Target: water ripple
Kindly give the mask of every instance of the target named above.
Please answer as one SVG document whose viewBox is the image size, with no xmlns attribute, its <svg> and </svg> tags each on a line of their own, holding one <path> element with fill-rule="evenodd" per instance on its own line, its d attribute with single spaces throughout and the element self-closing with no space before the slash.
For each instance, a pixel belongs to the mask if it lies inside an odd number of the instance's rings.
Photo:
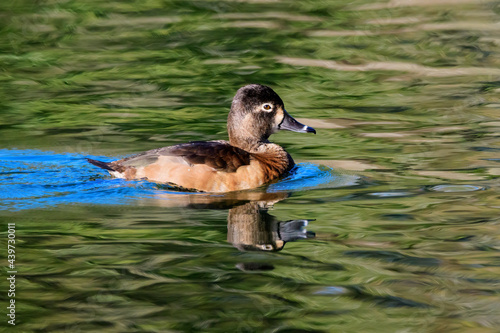
<svg viewBox="0 0 500 333">
<path fill-rule="evenodd" d="M 88 167 L 83 155 L 75 154 L 58 154 L 33 150 L 0 150 L 0 169 L 2 173 L 0 180 L 0 199 L 2 203 L 0 209 L 14 210 L 45 207 L 61 204 L 86 203 L 100 203 L 113 204 L 126 203 L 131 196 L 142 197 L 151 196 L 154 192 L 154 184 L 143 182 L 128 182 L 117 179 L 103 179 L 97 170 Z"/>
<path fill-rule="evenodd" d="M 309 190 L 318 189 L 327 189 L 351 186 L 360 185 L 363 181 L 361 176 L 344 173 L 325 166 L 318 165 L 310 163 L 299 163 L 292 170 L 288 176 L 275 183 L 271 184 L 268 188 L 268 192 L 287 191 Z"/>
<path fill-rule="evenodd" d="M 484 190 L 487 188 L 486 187 L 475 185 L 468 185 L 464 184 L 460 185 L 460 184 L 455 185 L 449 184 L 442 184 L 444 185 L 439 185 L 428 187 L 428 190 L 438 192 L 447 192 L 451 193 L 456 192 L 464 192 L 479 191 Z"/>
</svg>

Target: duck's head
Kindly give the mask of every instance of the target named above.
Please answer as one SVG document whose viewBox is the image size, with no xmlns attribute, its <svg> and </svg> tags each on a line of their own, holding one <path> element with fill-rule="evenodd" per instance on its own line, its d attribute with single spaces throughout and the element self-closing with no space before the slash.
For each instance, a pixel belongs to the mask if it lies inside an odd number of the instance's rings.
<svg viewBox="0 0 500 333">
<path fill-rule="evenodd" d="M 256 143 L 261 142 L 266 142 L 270 135 L 280 130 L 288 130 L 303 133 L 317 133 L 313 128 L 302 124 L 297 121 L 286 112 L 282 99 L 270 88 L 266 86 L 258 84 L 251 84 L 243 87 L 238 90 L 233 100 L 227 122 L 230 143 L 243 149 Z"/>
</svg>

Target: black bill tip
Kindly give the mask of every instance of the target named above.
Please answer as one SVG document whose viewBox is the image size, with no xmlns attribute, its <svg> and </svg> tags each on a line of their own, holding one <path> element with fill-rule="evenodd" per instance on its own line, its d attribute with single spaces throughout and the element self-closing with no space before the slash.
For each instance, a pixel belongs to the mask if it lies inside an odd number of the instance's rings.
<svg viewBox="0 0 500 333">
<path fill-rule="evenodd" d="M 306 132 L 308 133 L 312 133 L 316 134 L 316 130 L 314 128 L 307 126 L 306 127 Z"/>
</svg>

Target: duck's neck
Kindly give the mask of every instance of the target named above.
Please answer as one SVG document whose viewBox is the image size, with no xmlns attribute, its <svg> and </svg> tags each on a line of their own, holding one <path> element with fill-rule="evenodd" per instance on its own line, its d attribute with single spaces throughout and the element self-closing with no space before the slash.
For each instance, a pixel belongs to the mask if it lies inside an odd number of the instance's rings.
<svg viewBox="0 0 500 333">
<path fill-rule="evenodd" d="M 235 146 L 251 153 L 257 153 L 264 152 L 268 144 L 272 144 L 266 139 L 267 140 L 259 140 L 255 138 L 246 138 L 234 137 L 230 137 L 229 143 L 233 146 Z"/>
<path fill-rule="evenodd" d="M 283 147 L 265 140 L 266 141 L 246 140 L 235 140 L 234 138 L 230 138 L 230 144 L 249 152 L 265 166 L 268 170 L 266 174 L 270 177 L 269 181 L 278 177 L 292 168 L 295 164 L 292 158 Z"/>
</svg>

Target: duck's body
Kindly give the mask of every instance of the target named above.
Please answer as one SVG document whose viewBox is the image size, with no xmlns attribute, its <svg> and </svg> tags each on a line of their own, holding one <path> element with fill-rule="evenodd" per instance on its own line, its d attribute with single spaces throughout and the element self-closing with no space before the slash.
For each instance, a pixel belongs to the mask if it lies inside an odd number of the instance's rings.
<svg viewBox="0 0 500 333">
<path fill-rule="evenodd" d="M 90 160 L 93 164 L 106 169 L 115 177 L 128 180 L 137 179 L 146 179 L 153 181 L 172 184 L 187 189 L 194 189 L 205 192 L 227 192 L 254 188 L 278 178 L 293 167 L 294 163 L 289 154 L 280 146 L 270 143 L 264 144 L 259 147 L 262 152 L 256 151 L 252 153 L 231 145 L 226 141 L 199 141 L 167 147 L 152 150 L 114 162 L 106 163 Z"/>
<path fill-rule="evenodd" d="M 282 100 L 271 88 L 260 85 L 248 85 L 239 89 L 233 101 L 228 120 L 229 141 L 198 141 L 155 149 L 120 160 L 107 163 L 88 159 L 93 164 L 109 171 L 114 177 L 128 179 L 146 179 L 152 181 L 172 184 L 178 187 L 207 192 L 227 192 L 255 188 L 278 178 L 294 166 L 294 161 L 282 147 L 267 140 L 270 135 L 277 130 L 284 129 L 300 132 L 315 132 L 313 129 L 299 123 L 286 112 Z"/>
</svg>

